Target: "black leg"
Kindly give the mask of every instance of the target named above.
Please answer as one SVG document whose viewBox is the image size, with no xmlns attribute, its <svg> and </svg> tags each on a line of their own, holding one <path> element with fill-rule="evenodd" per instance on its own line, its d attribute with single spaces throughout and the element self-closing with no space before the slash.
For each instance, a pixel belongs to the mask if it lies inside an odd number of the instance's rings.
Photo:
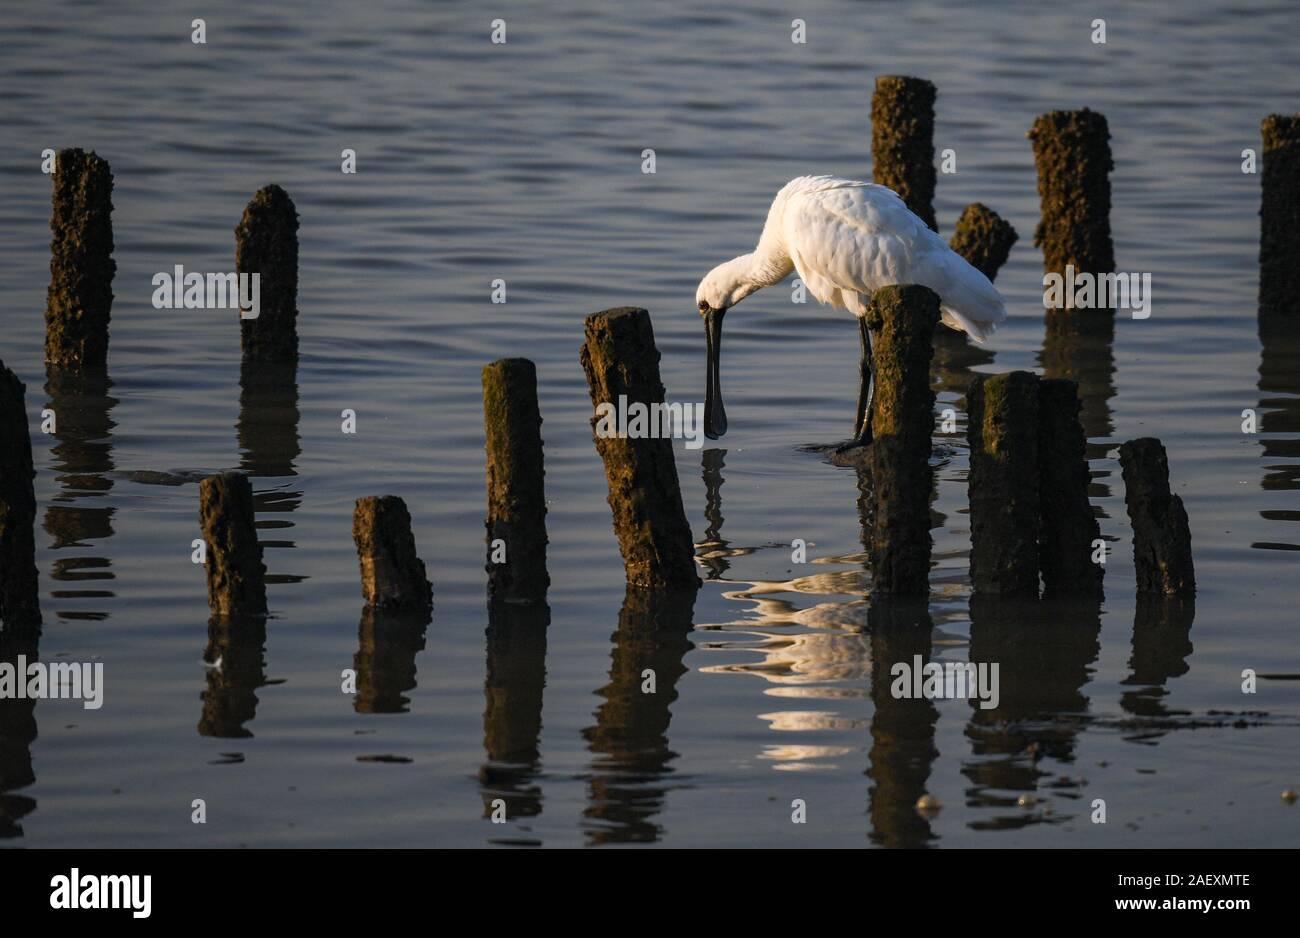
<svg viewBox="0 0 1300 938">
<path fill-rule="evenodd" d="M 860 383 L 854 431 L 855 442 L 860 445 L 868 445 L 872 439 L 871 425 L 874 394 L 874 359 L 871 334 L 865 317 L 858 317 L 861 343 Z"/>
</svg>

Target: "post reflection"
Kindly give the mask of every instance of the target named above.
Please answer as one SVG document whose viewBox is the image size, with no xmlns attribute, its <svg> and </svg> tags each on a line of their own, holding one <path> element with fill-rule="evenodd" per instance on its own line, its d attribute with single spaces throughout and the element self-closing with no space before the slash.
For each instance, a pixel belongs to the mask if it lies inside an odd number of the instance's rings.
<svg viewBox="0 0 1300 938">
<path fill-rule="evenodd" d="M 1043 758 L 1066 764 L 1074 762 L 1076 740 L 1083 722 L 1070 718 L 1087 714 L 1090 700 L 1083 692 L 1100 649 L 1100 598 L 1018 599 L 972 596 L 969 661 L 999 665 L 999 707 L 985 710 L 975 700 L 966 733 L 974 756 L 961 769 L 973 785 L 968 794 L 970 805 L 1010 809 L 1009 813 L 971 823 L 972 829 L 1013 829 L 1052 819 L 1041 812 L 1016 808 L 1018 795 L 1039 791 L 1041 779 L 1051 774 L 1039 765 Z"/>
<path fill-rule="evenodd" d="M 1300 339 L 1295 316 L 1261 309 L 1258 318 L 1261 353 L 1258 377 L 1259 402 L 1257 415 L 1260 447 L 1265 461 L 1260 487 L 1270 493 L 1300 490 Z M 1252 543 L 1253 548 L 1275 550 L 1298 550 L 1300 546 L 1293 528 L 1288 526 L 1278 528 L 1279 538 Z M 1294 523 L 1300 520 L 1300 509 L 1278 508 L 1262 510 L 1261 515 L 1265 520 Z"/>
<path fill-rule="evenodd" d="M 682 659 L 694 647 L 687 637 L 692 630 L 696 591 L 651 591 L 628 586 L 615 633 L 609 682 L 596 693 L 604 699 L 595 714 L 596 723 L 582 732 L 593 755 L 588 806 L 584 812 L 589 844 L 655 842 L 663 833 L 655 817 L 662 809 L 675 754 L 670 748 L 667 733 L 671 719 L 670 707 L 677 697 L 676 683 L 687 670 Z M 650 679 L 654 681 L 654 693 L 642 690 Z"/>
<path fill-rule="evenodd" d="M 243 360 L 240 373 L 240 406 L 236 429 L 237 441 L 240 451 L 240 469 L 254 479 L 289 479 L 297 476 L 295 463 L 300 454 L 298 393 L 295 362 L 260 362 Z M 299 507 L 303 495 L 295 484 L 275 483 L 268 486 L 255 484 L 254 503 L 259 532 L 286 532 L 294 526 L 288 516 Z M 294 541 L 283 536 L 259 539 L 265 549 L 294 548 Z M 266 583 L 298 582 L 306 577 L 267 572 Z"/>
<path fill-rule="evenodd" d="M 405 694 L 417 686 L 416 655 L 425 648 L 426 629 L 431 620 L 431 612 L 387 612 L 367 606 L 363 609 L 358 628 L 358 650 L 352 662 L 356 676 L 356 691 L 353 702 L 355 713 L 387 714 L 408 712 L 410 700 Z"/>
<path fill-rule="evenodd" d="M 36 799 L 17 793 L 36 782 L 31 747 L 39 734 L 35 714 L 36 699 L 0 696 L 0 840 L 23 837 L 22 819 L 36 809 Z M 17 670 L 21 656 L 28 665 L 39 659 L 37 630 L 0 630 L 0 661 Z"/>
<path fill-rule="evenodd" d="M 109 559 L 92 551 L 113 535 L 114 507 L 105 503 L 113 485 L 112 430 L 116 425 L 110 413 L 118 401 L 110 395 L 112 384 L 103 366 L 77 369 L 47 364 L 45 391 L 55 420 L 51 453 L 56 479 L 61 488 L 46 509 L 43 526 L 51 538 L 50 548 L 58 552 L 52 565 L 51 577 L 56 585 L 50 596 L 61 600 L 78 600 L 76 609 L 56 609 L 56 617 L 66 620 L 100 620 L 108 618 L 103 601 L 116 595 L 110 590 L 89 585 L 114 579 Z"/>
<path fill-rule="evenodd" d="M 1045 341 L 1037 359 L 1046 379 L 1066 378 L 1077 382 L 1081 404 L 1080 421 L 1087 439 L 1087 459 L 1091 461 L 1104 458 L 1107 450 L 1105 442 L 1114 436 L 1114 425 L 1110 402 L 1116 394 L 1114 352 L 1115 310 L 1103 309 L 1050 309 L 1045 310 Z M 1094 499 L 1110 497 L 1110 487 L 1100 480 L 1110 475 L 1109 470 L 1095 473 L 1088 495 Z"/>
<path fill-rule="evenodd" d="M 1189 672 L 1188 659 L 1194 650 L 1189 634 L 1195 617 L 1195 597 L 1145 593 L 1138 593 L 1129 663 L 1130 675 L 1121 683 L 1129 689 L 1122 693 L 1121 706 L 1125 711 L 1141 717 L 1162 717 L 1174 715 L 1165 705 L 1168 682 Z"/>
<path fill-rule="evenodd" d="M 547 630 L 551 618 L 547 602 L 521 603 L 490 601 L 486 643 L 485 709 L 483 717 L 486 760 L 479 772 L 485 817 L 490 815 L 493 800 L 503 799 L 508 819 L 535 817 L 542 811 L 542 792 L 536 781 L 540 773 L 540 739 L 546 671 Z"/>
<path fill-rule="evenodd" d="M 251 738 L 254 734 L 245 726 L 254 720 L 258 703 L 257 690 L 269 684 L 265 670 L 265 620 L 261 618 L 237 618 L 213 616 L 208 621 L 208 637 L 202 660 L 207 664 L 205 691 L 201 692 L 202 710 L 197 730 L 200 736 L 219 738 Z"/>
<path fill-rule="evenodd" d="M 891 691 L 891 668 L 902 661 L 911 669 L 918 656 L 923 664 L 930 662 L 933 625 L 926 600 L 873 598 L 868 609 L 871 651 L 872 742 L 866 774 L 873 781 L 869 791 L 870 840 L 880 846 L 912 848 L 925 846 L 936 839 L 928 819 L 914 808 L 926 789 L 938 751 L 934 743 L 938 712 L 933 702 L 923 697 L 896 698 Z"/>
</svg>

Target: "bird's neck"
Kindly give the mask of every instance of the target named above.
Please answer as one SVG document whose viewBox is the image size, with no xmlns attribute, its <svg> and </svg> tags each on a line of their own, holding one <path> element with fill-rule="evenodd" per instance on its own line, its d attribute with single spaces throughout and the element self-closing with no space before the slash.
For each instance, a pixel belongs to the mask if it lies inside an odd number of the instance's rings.
<svg viewBox="0 0 1300 938">
<path fill-rule="evenodd" d="M 766 230 L 754 251 L 736 258 L 733 262 L 738 279 L 751 285 L 756 289 L 776 284 L 790 274 L 793 269 L 793 265 L 788 253 L 776 237 L 770 237 Z"/>
</svg>

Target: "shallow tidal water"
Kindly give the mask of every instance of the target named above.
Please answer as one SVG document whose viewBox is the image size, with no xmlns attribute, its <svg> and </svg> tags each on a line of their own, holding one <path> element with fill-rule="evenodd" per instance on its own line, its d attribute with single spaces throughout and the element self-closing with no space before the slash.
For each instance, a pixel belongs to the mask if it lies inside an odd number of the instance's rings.
<svg viewBox="0 0 1300 938">
<path fill-rule="evenodd" d="M 1294 4 L 1171 4 L 1164 13 L 1109 3 L 1055 12 L 1021 4 L 611 4 L 538 7 L 325 2 L 307 8 L 229 3 L 207 15 L 208 44 L 190 43 L 191 13 L 161 5 L 23 4 L 0 13 L 0 358 L 26 382 L 35 460 L 43 631 L 29 658 L 104 663 L 105 706 L 92 712 L 74 701 L 0 701 L 0 839 L 10 846 L 423 846 L 663 844 L 674 846 L 1293 846 L 1300 816 L 1278 793 L 1299 786 L 1300 682 L 1267 678 L 1244 696 L 1240 673 L 1300 674 L 1295 612 L 1300 535 L 1300 339 L 1287 323 L 1260 331 L 1256 313 L 1259 177 L 1240 170 L 1265 114 L 1297 110 Z M 753 248 L 772 194 L 793 175 L 825 172 L 870 179 L 868 104 L 876 74 L 924 75 L 939 87 L 935 148 L 956 150 L 958 173 L 939 176 L 935 207 L 946 238 L 963 206 L 979 199 L 1013 222 L 1021 237 L 997 279 L 1012 316 L 984 349 L 943 334 L 935 358 L 936 409 L 954 408 L 959 430 L 939 438 L 931 602 L 921 608 L 871 607 L 860 528 L 858 476 L 800 448 L 847 437 L 857 390 L 857 328 L 845 312 L 792 302 L 789 283 L 753 295 L 727 317 L 722 367 L 731 430 L 717 447 L 675 452 L 705 584 L 692 605 L 626 597 L 578 354 L 585 314 L 623 304 L 651 310 L 670 400 L 702 401 L 705 351 L 694 286 L 713 264 Z M 1063 606 L 970 602 L 963 392 L 974 373 L 1033 369 L 1082 381 L 1096 509 L 1110 546 L 1104 603 Z M 1153 273 L 1153 314 L 1088 343 L 1044 342 L 1034 165 L 1025 132 L 1040 112 L 1087 105 L 1108 116 L 1115 160 L 1112 219 L 1119 270 Z M 546 450 L 550 592 L 545 610 L 488 610 L 485 594 L 481 365 L 516 354 L 536 361 Z M 108 371 L 100 376 L 47 375 L 41 358 L 51 196 L 39 152 L 67 145 L 97 150 L 115 171 L 116 276 Z M 286 187 L 301 213 L 298 368 L 241 374 L 238 325 L 229 312 L 153 309 L 151 277 L 160 270 L 233 270 L 233 228 L 252 193 L 271 181 Z M 209 647 L 203 569 L 191 563 L 200 474 L 230 467 L 253 474 L 272 614 L 264 647 Z M 1191 522 L 1199 591 L 1193 603 L 1137 604 L 1117 445 L 1144 434 L 1161 437 Z M 350 524 L 354 499 L 387 492 L 406 499 L 437 606 L 422 637 L 376 631 L 364 622 Z M 982 712 L 966 700 L 894 701 L 882 669 L 913 655 L 1001 662 L 1001 708 Z M 924 623 L 905 640 L 870 626 L 895 613 Z M 928 819 L 912 809 L 926 791 L 945 806 Z M 339 691 L 343 668 L 362 674 L 357 696 Z M 1089 42 L 1092 18 L 1107 18 L 1107 44 Z M 507 44 L 488 41 L 494 16 L 508 21 Z M 658 694 L 638 693 L 644 667 L 658 674 Z M 357 151 L 357 175 L 339 172 L 341 149 Z M 808 43 L 790 43 L 794 15 L 807 20 Z M 1259 412 L 1260 433 L 1242 433 L 1243 409 Z M 808 542 L 808 564 L 792 564 L 792 539 Z M 339 432 L 343 408 L 356 410 L 357 434 Z M 507 281 L 508 303 L 489 301 L 495 278 Z M 193 799 L 206 800 L 207 824 L 191 823 Z M 45 407 L 58 413 L 57 433 L 40 432 Z M 1105 799 L 1108 823 L 1091 823 L 1093 800 Z M 791 824 L 792 800 L 806 802 L 807 823 Z M 656 150 L 656 173 L 641 173 L 643 148 Z"/>
</svg>

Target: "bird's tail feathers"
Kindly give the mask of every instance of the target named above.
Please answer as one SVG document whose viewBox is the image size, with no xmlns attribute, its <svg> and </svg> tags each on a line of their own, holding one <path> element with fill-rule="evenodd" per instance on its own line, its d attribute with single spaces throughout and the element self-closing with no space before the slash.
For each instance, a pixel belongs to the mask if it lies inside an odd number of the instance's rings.
<svg viewBox="0 0 1300 938">
<path fill-rule="evenodd" d="M 942 321 L 953 328 L 967 333 L 976 342 L 984 342 L 1008 316 L 1005 303 L 1000 293 L 986 276 L 955 253 L 948 252 L 949 283 L 943 292 Z"/>
</svg>

